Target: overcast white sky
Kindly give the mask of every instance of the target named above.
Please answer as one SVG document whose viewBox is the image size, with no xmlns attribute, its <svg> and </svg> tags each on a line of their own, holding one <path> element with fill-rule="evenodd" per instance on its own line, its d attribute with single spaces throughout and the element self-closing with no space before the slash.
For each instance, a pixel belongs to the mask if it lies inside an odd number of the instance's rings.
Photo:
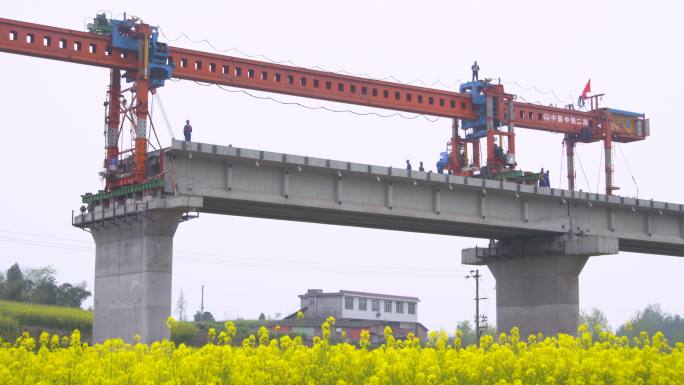
<svg viewBox="0 0 684 385">
<path fill-rule="evenodd" d="M 681 4 L 663 1 L 575 1 L 571 2 L 525 1 L 348 1 L 220 2 L 175 3 L 155 1 L 2 1 L 0 16 L 83 31 L 85 22 L 100 10 L 138 15 L 173 38 L 183 33 L 196 40 L 207 39 L 219 49 L 235 47 L 247 53 L 261 53 L 277 60 L 289 59 L 302 66 L 314 66 L 410 81 L 417 78 L 449 84 L 469 78 L 471 61 L 478 59 L 482 76 L 501 78 L 508 90 L 532 102 L 564 104 L 546 91 L 553 90 L 562 99 L 575 99 L 590 76 L 594 92 L 606 92 L 604 105 L 648 114 L 652 136 L 645 141 L 623 145 L 615 156 L 616 181 L 622 195 L 634 196 L 638 193 L 628 167 L 639 185 L 639 197 L 683 203 L 681 107 L 683 55 L 679 41 L 683 35 Z M 487 242 L 473 239 L 202 214 L 200 219 L 179 225 L 174 244 L 173 304 L 182 288 L 193 312 L 199 307 L 201 285 L 205 284 L 205 307 L 219 318 L 255 318 L 262 312 L 272 315 L 294 311 L 307 288 L 359 290 L 421 297 L 418 319 L 431 329 L 453 330 L 459 320 L 473 318 L 474 285 L 462 277 L 472 268 L 460 264 L 460 249 Z M 3 178 L 0 191 L 0 270 L 16 261 L 27 267 L 54 265 L 61 281 L 85 281 L 93 288 L 94 244 L 89 234 L 70 226 L 71 210 L 80 207 L 80 194 L 97 190 L 103 186 L 98 176 L 104 155 L 103 108 L 109 72 L 103 69 L 0 53 L 0 102 L 3 124 L 0 155 Z M 159 92 L 178 138 L 186 118 L 192 120 L 195 141 L 398 167 L 408 158 L 432 168 L 450 133 L 450 121 L 442 119 L 434 123 L 419 119 L 365 117 L 285 106 L 186 82 L 170 82 Z M 649 303 L 660 303 L 666 311 L 684 315 L 684 260 L 672 257 L 623 253 L 590 259 L 580 277 L 580 308 L 600 307 L 615 327 Z M 519 129 L 517 144 L 518 163 L 525 170 L 550 169 L 552 186 L 560 187 L 561 135 Z M 578 152 L 587 178 L 578 168 L 579 189 L 604 190 L 600 167 L 601 144 L 579 146 Z M 484 312 L 495 319 L 495 281 L 484 267 Z M 367 112 L 371 109 L 277 95 L 279 100 Z M 211 47 L 181 39 L 171 45 L 210 51 Z M 155 119 L 165 146 L 171 139 L 161 119 Z"/>
</svg>

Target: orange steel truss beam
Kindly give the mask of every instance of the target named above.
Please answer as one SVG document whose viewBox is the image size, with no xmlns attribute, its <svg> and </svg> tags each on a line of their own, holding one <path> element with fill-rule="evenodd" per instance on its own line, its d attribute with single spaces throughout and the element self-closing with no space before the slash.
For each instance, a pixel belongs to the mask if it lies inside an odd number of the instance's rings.
<svg viewBox="0 0 684 385">
<path fill-rule="evenodd" d="M 461 93 L 400 84 L 256 61 L 192 50 L 170 47 L 170 56 L 176 67 L 173 74 L 175 78 L 292 95 L 416 113 L 437 116 L 466 119 L 474 119 L 476 116 L 469 96 Z M 5 19 L 0 19 L 0 51 L 103 67 L 135 71 L 138 63 L 137 55 L 117 49 L 112 49 L 109 36 L 100 35 Z"/>
<path fill-rule="evenodd" d="M 171 61 L 176 65 L 173 74 L 174 78 L 346 103 L 458 119 L 475 119 L 476 115 L 469 95 L 462 93 L 401 84 L 252 60 L 173 47 L 169 47 Z M 133 71 L 138 70 L 138 59 L 136 54 L 111 48 L 110 36 L 101 35 L 0 18 L 0 51 L 109 68 Z M 569 134 L 576 134 L 585 126 L 598 127 L 600 116 L 598 112 L 586 112 L 526 103 L 514 102 L 514 123 L 517 127 Z M 613 132 L 617 141 L 638 139 L 626 136 L 618 130 Z"/>
<path fill-rule="evenodd" d="M 388 82 L 282 65 L 170 47 L 170 55 L 176 66 L 172 77 L 176 78 L 305 97 L 416 113 L 450 118 L 471 119 L 476 118 L 470 96 L 460 93 Z"/>
<path fill-rule="evenodd" d="M 136 70 L 138 61 L 136 56 L 122 50 L 111 48 L 111 37 L 89 33 L 30 23 L 0 18 L 0 51 L 24 55 L 109 68 L 115 68 L 127 70 Z"/>
</svg>

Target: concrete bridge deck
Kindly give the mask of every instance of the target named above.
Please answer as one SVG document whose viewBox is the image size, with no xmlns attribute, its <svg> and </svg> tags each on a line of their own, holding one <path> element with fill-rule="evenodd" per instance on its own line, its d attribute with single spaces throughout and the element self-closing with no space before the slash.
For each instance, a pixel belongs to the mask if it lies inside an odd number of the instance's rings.
<svg viewBox="0 0 684 385">
<path fill-rule="evenodd" d="M 490 239 L 568 234 L 605 236 L 618 238 L 620 251 L 684 256 L 684 205 L 672 203 L 525 185 L 520 184 L 332 160 L 200 143 L 175 142 L 165 152 L 172 160 L 175 177 L 167 176 L 165 192 L 178 194 L 202 197 L 202 205 L 198 210 L 212 213 L 249 216 L 463 236 Z"/>
</svg>

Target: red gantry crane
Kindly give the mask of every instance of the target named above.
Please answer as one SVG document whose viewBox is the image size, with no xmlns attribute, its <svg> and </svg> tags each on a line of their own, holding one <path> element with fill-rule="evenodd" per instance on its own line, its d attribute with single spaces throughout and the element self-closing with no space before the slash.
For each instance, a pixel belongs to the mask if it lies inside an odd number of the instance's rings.
<svg viewBox="0 0 684 385">
<path fill-rule="evenodd" d="M 84 32 L 0 18 L 0 51 L 101 67 L 110 68 L 111 78 L 108 92 L 106 128 L 106 150 L 104 163 L 105 191 L 93 196 L 84 195 L 84 202 L 88 203 L 109 197 L 161 188 L 162 159 L 157 168 L 149 167 L 147 157 L 150 142 L 148 96 L 164 85 L 165 80 L 174 78 L 408 112 L 453 119 L 451 138 L 437 165 L 438 171 L 456 175 L 475 176 L 535 184 L 544 178 L 537 173 L 516 171 L 515 127 L 563 133 L 567 156 L 569 189 L 575 189 L 574 148 L 577 143 L 604 142 L 605 158 L 606 195 L 617 189 L 613 182 L 612 143 L 642 140 L 649 136 L 649 122 L 643 114 L 601 107 L 593 103 L 590 112 L 518 102 L 513 94 L 506 93 L 503 86 L 486 80 L 465 83 L 455 92 L 401 84 L 172 47 L 158 41 L 158 29 L 135 18 L 111 19 L 99 14 Z M 123 149 L 118 145 L 125 121 L 129 121 L 134 129 L 134 143 L 130 149 Z M 480 141 L 485 141 L 486 163 L 480 165 Z M 124 96 L 128 91 L 131 95 L 128 101 Z M 128 86 L 123 87 L 122 78 Z"/>
</svg>

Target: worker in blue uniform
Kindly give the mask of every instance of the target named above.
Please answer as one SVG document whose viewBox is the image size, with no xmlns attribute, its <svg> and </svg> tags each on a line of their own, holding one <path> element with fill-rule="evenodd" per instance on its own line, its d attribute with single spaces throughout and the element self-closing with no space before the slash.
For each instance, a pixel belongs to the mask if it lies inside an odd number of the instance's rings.
<svg viewBox="0 0 684 385">
<path fill-rule="evenodd" d="M 189 120 L 186 120 L 186 125 L 185 125 L 183 130 L 184 136 L 186 142 L 191 142 L 191 139 L 192 127 L 189 122 Z"/>
<path fill-rule="evenodd" d="M 479 80 L 478 75 L 480 67 L 479 66 L 476 60 L 474 63 L 471 67 L 472 73 L 472 81 L 477 81 Z"/>
</svg>

